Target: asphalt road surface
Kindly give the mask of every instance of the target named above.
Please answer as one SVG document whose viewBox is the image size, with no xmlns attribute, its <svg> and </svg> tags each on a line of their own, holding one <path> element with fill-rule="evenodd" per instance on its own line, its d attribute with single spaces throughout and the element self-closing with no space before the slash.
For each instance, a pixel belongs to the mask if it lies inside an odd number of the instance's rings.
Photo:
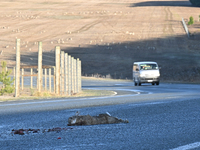
<svg viewBox="0 0 200 150">
<path fill-rule="evenodd" d="M 58 99 L 22 101 L 0 102 L 0 149 L 7 149 L 71 149 L 88 149 L 86 150 L 95 149 L 99 150 L 102 149 L 122 149 L 145 150 L 166 150 L 170 149 L 175 150 L 200 149 L 200 130 L 199 126 L 200 122 L 200 85 L 194 84 L 174 84 L 162 83 L 158 86 L 147 84 L 140 86 L 134 86 L 133 82 L 119 81 L 110 81 L 82 80 L 83 89 L 102 89 L 116 91 L 115 95 L 100 97 L 88 97 L 76 98 Z M 87 126 L 67 126 L 67 121 L 69 117 L 75 115 L 75 111 L 80 111 L 80 115 L 90 115 L 94 116 L 99 114 L 109 112 L 112 116 L 127 120 L 130 122 L 126 124 L 111 124 Z M 32 129 L 32 131 L 28 131 L 23 135 L 13 134 L 12 129 Z M 35 129 L 36 133 L 33 133 L 33 129 Z M 38 128 L 41 131 L 36 131 Z"/>
</svg>

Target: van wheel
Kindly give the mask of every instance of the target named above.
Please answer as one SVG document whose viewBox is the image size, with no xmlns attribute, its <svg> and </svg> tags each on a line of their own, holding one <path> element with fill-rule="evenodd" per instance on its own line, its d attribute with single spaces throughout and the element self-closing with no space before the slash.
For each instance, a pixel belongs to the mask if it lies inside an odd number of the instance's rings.
<svg viewBox="0 0 200 150">
<path fill-rule="evenodd" d="M 134 82 L 135 86 L 137 86 L 137 82 Z"/>
<path fill-rule="evenodd" d="M 141 85 L 140 81 L 138 85 L 141 86 Z"/>
<path fill-rule="evenodd" d="M 155 85 L 154 81 L 152 84 L 153 85 Z"/>
<path fill-rule="evenodd" d="M 159 82 L 156 82 L 156 85 L 159 85 Z"/>
</svg>

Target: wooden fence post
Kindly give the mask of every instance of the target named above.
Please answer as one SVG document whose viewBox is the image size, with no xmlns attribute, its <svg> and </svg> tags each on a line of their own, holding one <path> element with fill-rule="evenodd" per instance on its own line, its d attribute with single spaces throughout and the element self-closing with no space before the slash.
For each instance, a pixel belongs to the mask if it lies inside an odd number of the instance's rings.
<svg viewBox="0 0 200 150">
<path fill-rule="evenodd" d="M 49 68 L 49 91 L 51 94 L 51 68 Z"/>
<path fill-rule="evenodd" d="M 43 74 L 42 65 L 42 42 L 38 42 L 38 92 L 41 92 L 42 88 L 42 72 Z"/>
<path fill-rule="evenodd" d="M 65 91 L 65 95 L 68 95 L 68 55 L 69 54 L 65 53 L 65 62 L 64 60 L 65 64 L 64 66 L 65 66 L 64 72 L 65 76 L 65 89 L 64 87 Z"/>
<path fill-rule="evenodd" d="M 56 65 L 56 91 L 55 89 L 56 93 L 56 94 L 60 95 L 60 47 L 58 46 L 56 46 L 55 53 L 56 57 L 55 55 L 56 59 L 55 58 L 56 64 L 55 62 Z"/>
<path fill-rule="evenodd" d="M 44 69 L 45 73 L 45 91 L 47 91 L 47 69 L 46 68 Z"/>
<path fill-rule="evenodd" d="M 32 77 L 33 73 L 33 68 L 31 68 L 31 82 L 30 80 L 31 84 L 30 82 L 31 86 L 31 89 L 33 89 L 33 75 Z"/>
<path fill-rule="evenodd" d="M 77 72 L 76 77 L 76 81 L 77 79 L 76 83 L 77 87 L 76 86 L 77 90 L 77 93 L 81 92 L 79 90 L 79 58 L 77 58 L 76 65 L 77 66 L 76 71 Z"/>
<path fill-rule="evenodd" d="M 68 95 L 71 95 L 71 89 L 72 91 L 71 86 L 72 82 L 71 77 L 72 73 L 71 72 L 71 57 L 69 54 L 68 59 Z"/>
<path fill-rule="evenodd" d="M 21 77 L 21 89 L 24 90 L 24 68 L 22 68 L 22 70 L 21 74 L 22 72 Z"/>
<path fill-rule="evenodd" d="M 20 92 L 19 93 L 20 85 L 20 39 L 17 39 L 16 42 L 16 71 L 15 76 L 16 74 L 15 79 L 15 97 L 18 97 Z"/>
<path fill-rule="evenodd" d="M 81 91 L 82 86 L 81 83 L 82 85 L 81 80 L 81 61 L 79 59 L 79 82 L 78 80 L 79 84 L 78 82 L 79 87 L 78 85 L 79 91 L 80 93 Z"/>
<path fill-rule="evenodd" d="M 74 93 L 77 93 L 77 66 L 76 63 L 77 65 L 77 60 L 75 58 L 74 60 Z"/>
<path fill-rule="evenodd" d="M 71 90 L 72 88 L 71 92 L 72 91 L 71 93 L 73 96 L 74 92 L 74 57 L 71 57 Z"/>
<path fill-rule="evenodd" d="M 61 71 L 60 69 L 61 75 L 60 80 L 60 84 L 61 88 L 60 86 L 61 91 L 61 95 L 64 95 L 64 84 L 65 86 L 64 79 L 64 59 L 65 55 L 64 51 L 61 51 Z"/>
<path fill-rule="evenodd" d="M 56 74 L 55 70 L 56 71 L 55 67 L 53 67 L 54 71 L 53 75 L 54 83 L 54 93 L 56 93 L 56 83 L 55 78 Z"/>
</svg>

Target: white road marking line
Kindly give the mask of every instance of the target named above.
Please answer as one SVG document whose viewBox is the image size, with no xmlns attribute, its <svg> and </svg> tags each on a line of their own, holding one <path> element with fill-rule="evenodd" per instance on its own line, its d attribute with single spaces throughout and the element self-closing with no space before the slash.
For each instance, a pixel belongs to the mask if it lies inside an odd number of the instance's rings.
<svg viewBox="0 0 200 150">
<path fill-rule="evenodd" d="M 117 95 L 117 91 L 116 93 L 115 91 L 113 95 Z"/>
<path fill-rule="evenodd" d="M 145 103 L 140 103 L 136 104 L 138 103 L 134 104 L 129 104 L 129 106 L 133 106 L 134 107 L 140 106 L 151 105 L 155 105 L 168 103 L 170 102 L 143 102 Z"/>
<path fill-rule="evenodd" d="M 15 104 L 17 103 L 11 104 L 4 104 L 0 105 L 0 107 L 9 106 L 25 105 L 34 104 L 38 104 L 53 103 L 62 102 L 66 102 L 73 101 L 71 102 L 76 101 L 81 101 L 88 100 L 99 99 L 114 98 L 119 97 L 123 97 L 136 96 L 140 94 L 131 94 L 129 95 L 118 95 L 110 96 L 100 97 L 88 98 L 72 99 L 62 99 L 46 101 L 41 101 L 27 102 L 19 103 Z"/>
<path fill-rule="evenodd" d="M 74 99 L 64 99 L 58 100 L 42 101 L 28 102 L 13 104 L 6 104 L 0 105 L 0 107 L 8 106 L 12 106 L 16 105 L 14 106 L 20 105 L 37 104 L 52 103 L 62 102 L 73 101 L 77 101 L 88 100 L 99 99 L 103 99 L 115 97 L 115 98 L 118 97 L 123 97 L 136 96 L 140 95 L 142 91 L 138 90 L 126 89 L 117 89 L 123 91 L 129 91 L 134 92 L 137 94 L 123 95 L 116 95 L 101 97 L 88 98 Z M 94 88 L 86 88 L 89 89 L 96 89 Z M 148 94 L 153 94 L 149 92 L 148 92 Z M 113 93 L 116 94 L 117 94 L 117 92 Z"/>
<path fill-rule="evenodd" d="M 193 149 L 198 148 L 200 147 L 200 142 L 194 142 L 196 143 L 192 143 L 187 145 L 181 146 L 170 150 L 189 150 Z"/>
<path fill-rule="evenodd" d="M 168 96 L 170 97 L 166 97 L 166 99 L 179 98 L 181 97 L 179 96 L 170 96 L 172 97 Z"/>
</svg>

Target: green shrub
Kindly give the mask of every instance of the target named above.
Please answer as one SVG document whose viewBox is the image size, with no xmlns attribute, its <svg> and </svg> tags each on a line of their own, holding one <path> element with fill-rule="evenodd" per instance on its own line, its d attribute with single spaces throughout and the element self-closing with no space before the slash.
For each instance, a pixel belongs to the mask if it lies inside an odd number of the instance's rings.
<svg viewBox="0 0 200 150">
<path fill-rule="evenodd" d="M 11 84 L 14 82 L 14 78 L 12 81 L 11 78 L 8 76 L 11 74 L 12 70 L 6 71 L 6 67 L 7 63 L 4 61 L 2 62 L 1 63 L 2 67 L 2 71 L 0 73 L 0 82 L 4 83 L 3 84 L 3 86 L 1 90 L 0 91 L 0 95 L 3 95 L 5 93 L 13 93 L 14 91 L 14 86 Z"/>
<path fill-rule="evenodd" d="M 194 24 L 194 20 L 192 16 L 191 16 L 189 21 L 188 24 L 189 25 L 190 25 Z"/>
<path fill-rule="evenodd" d="M 200 0 L 189 0 L 192 4 L 194 6 L 198 6 L 199 8 L 200 4 Z"/>
</svg>

